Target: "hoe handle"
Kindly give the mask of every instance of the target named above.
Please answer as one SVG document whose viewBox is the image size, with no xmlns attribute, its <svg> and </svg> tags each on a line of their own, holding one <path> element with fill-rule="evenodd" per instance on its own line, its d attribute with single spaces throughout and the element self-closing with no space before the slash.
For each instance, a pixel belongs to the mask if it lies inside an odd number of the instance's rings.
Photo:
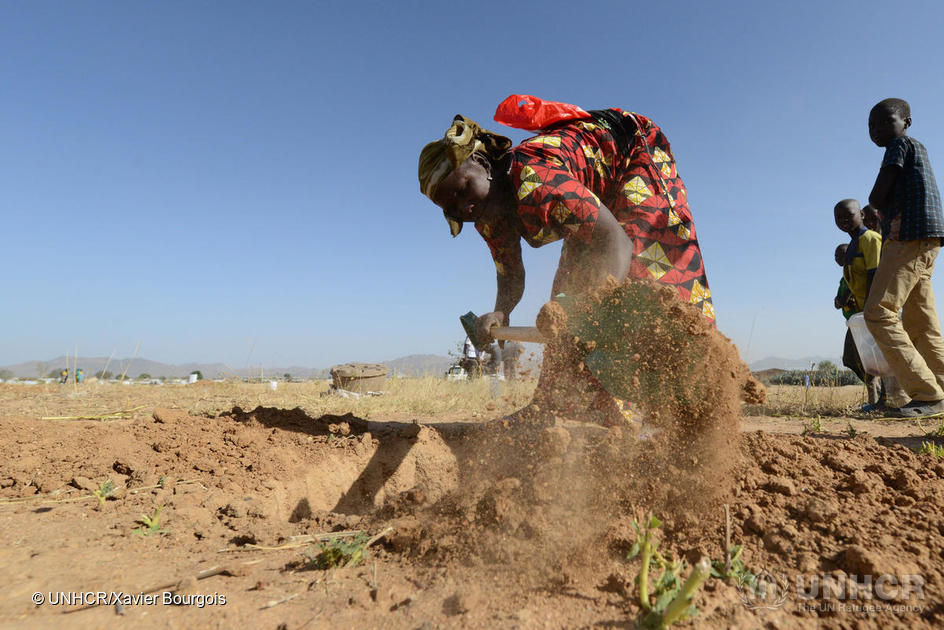
<svg viewBox="0 0 944 630">
<path fill-rule="evenodd" d="M 494 326 L 489 329 L 490 334 L 497 340 L 541 343 L 545 343 L 546 340 L 537 328 L 532 326 Z"/>
<path fill-rule="evenodd" d="M 545 339 L 536 327 L 520 326 L 502 326 L 494 325 L 488 331 L 495 340 L 546 343 Z M 490 341 L 478 338 L 476 334 L 476 324 L 478 317 L 471 311 L 460 317 L 460 321 L 467 335 L 477 350 L 483 350 L 489 345 Z"/>
</svg>

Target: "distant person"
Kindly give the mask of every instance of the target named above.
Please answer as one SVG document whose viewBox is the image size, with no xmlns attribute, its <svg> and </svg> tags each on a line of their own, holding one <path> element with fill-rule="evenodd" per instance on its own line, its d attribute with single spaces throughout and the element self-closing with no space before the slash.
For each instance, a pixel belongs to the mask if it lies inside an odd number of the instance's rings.
<svg viewBox="0 0 944 630">
<path fill-rule="evenodd" d="M 868 204 L 862 208 L 863 222 L 868 229 L 881 233 L 880 225 L 881 217 L 879 212 L 872 205 Z"/>
<path fill-rule="evenodd" d="M 502 350 L 495 341 L 489 347 L 482 352 L 483 368 L 483 374 L 497 376 L 501 371 Z"/>
<path fill-rule="evenodd" d="M 459 364 L 466 372 L 470 378 L 476 378 L 482 375 L 482 357 L 471 341 L 471 339 L 467 336 L 463 345 L 463 355 L 460 359 Z"/>
<path fill-rule="evenodd" d="M 853 199 L 844 199 L 834 206 L 834 217 L 837 227 L 850 235 L 850 241 L 846 246 L 841 263 L 843 267 L 843 280 L 849 289 L 850 296 L 840 305 L 838 295 L 835 306 L 842 309 L 846 319 L 863 310 L 872 285 L 873 279 L 881 257 L 882 239 L 878 233 L 865 227 L 860 203 Z M 865 371 L 850 329 L 846 329 L 843 353 L 843 365 L 857 375 L 866 385 L 868 401 L 861 411 L 870 412 L 883 408 L 885 404 L 883 396 L 881 379 Z M 836 253 L 838 263 L 839 249 Z"/>
<path fill-rule="evenodd" d="M 870 110 L 868 123 L 870 139 L 885 151 L 881 167 L 869 197 L 869 203 L 880 212 L 884 249 L 864 309 L 866 323 L 902 388 L 889 395 L 890 415 L 898 417 L 920 417 L 944 413 L 944 344 L 932 289 L 931 276 L 944 234 L 944 215 L 939 192 L 925 147 L 905 133 L 912 123 L 910 105 L 902 99 L 889 98 L 880 102 Z"/>
<path fill-rule="evenodd" d="M 504 343 L 504 347 L 500 348 L 498 343 L 493 342 L 485 352 L 488 357 L 485 364 L 485 369 L 486 373 L 497 376 L 499 375 L 506 380 L 513 380 L 516 376 L 518 359 L 525 349 L 519 343 L 508 341 Z"/>
<path fill-rule="evenodd" d="M 59 376 L 59 383 L 62 384 L 66 384 L 68 380 L 69 373 L 67 369 L 64 369 L 60 371 Z"/>
<path fill-rule="evenodd" d="M 478 352 L 471 341 L 471 339 L 467 336 L 465 339 L 463 346 L 463 357 L 470 359 L 478 359 Z"/>
<path fill-rule="evenodd" d="M 524 352 L 524 348 L 521 344 L 514 342 L 506 342 L 504 347 L 501 352 L 502 365 L 504 376 L 506 380 L 513 380 L 517 378 L 517 369 L 520 358 Z"/>
<path fill-rule="evenodd" d="M 76 383 L 82 383 L 84 380 L 84 373 L 83 369 L 80 368 L 76 370 L 75 377 Z"/>
</svg>

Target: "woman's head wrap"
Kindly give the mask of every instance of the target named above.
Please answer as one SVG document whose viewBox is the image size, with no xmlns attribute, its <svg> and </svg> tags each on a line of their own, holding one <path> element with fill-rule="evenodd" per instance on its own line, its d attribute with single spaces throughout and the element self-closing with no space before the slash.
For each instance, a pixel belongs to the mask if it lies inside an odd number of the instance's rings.
<svg viewBox="0 0 944 630">
<path fill-rule="evenodd" d="M 512 143 L 509 138 L 489 132 L 481 127 L 475 122 L 458 114 L 443 138 L 426 145 L 421 152 L 418 167 L 418 177 L 422 193 L 432 199 L 439 184 L 454 170 L 475 153 L 480 153 L 492 160 L 499 158 L 511 148 Z M 461 229 L 461 223 L 446 216 L 452 235 L 457 236 Z"/>
</svg>

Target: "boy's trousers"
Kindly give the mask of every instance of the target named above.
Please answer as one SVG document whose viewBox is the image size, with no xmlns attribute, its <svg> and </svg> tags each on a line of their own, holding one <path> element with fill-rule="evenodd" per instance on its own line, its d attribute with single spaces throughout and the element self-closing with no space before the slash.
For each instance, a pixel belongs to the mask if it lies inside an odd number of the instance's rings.
<svg viewBox="0 0 944 630">
<path fill-rule="evenodd" d="M 941 238 L 900 241 L 888 239 L 883 245 L 881 260 L 874 276 L 864 311 L 864 317 L 868 327 L 898 380 L 900 389 L 887 392 L 887 404 L 891 407 L 900 407 L 913 400 L 926 402 L 944 400 L 944 346 L 931 283 L 933 268 L 941 243 Z M 903 310 L 900 321 L 898 316 L 899 309 Z"/>
</svg>

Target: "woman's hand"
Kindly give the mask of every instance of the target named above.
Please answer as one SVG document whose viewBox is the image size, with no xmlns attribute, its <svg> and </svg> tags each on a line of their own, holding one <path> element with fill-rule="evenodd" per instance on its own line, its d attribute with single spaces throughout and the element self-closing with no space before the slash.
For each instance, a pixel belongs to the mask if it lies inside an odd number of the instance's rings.
<svg viewBox="0 0 944 630">
<path fill-rule="evenodd" d="M 476 337 L 481 340 L 486 340 L 490 343 L 493 339 L 490 331 L 492 327 L 505 325 L 506 320 L 504 312 L 499 311 L 494 311 L 478 317 L 475 328 Z"/>
</svg>

